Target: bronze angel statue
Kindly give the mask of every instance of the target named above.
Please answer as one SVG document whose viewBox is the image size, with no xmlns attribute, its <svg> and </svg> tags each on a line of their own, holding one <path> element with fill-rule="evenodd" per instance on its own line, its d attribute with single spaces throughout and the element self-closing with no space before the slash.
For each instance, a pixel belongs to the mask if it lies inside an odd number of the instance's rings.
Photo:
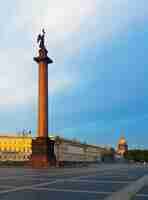
<svg viewBox="0 0 148 200">
<path fill-rule="evenodd" d="M 45 43 L 44 45 L 45 41 L 44 42 L 45 38 L 44 40 L 45 32 L 43 28 L 42 30 L 42 36 L 40 33 L 37 38 L 37 43 L 39 43 L 39 48 L 45 48 Z"/>
</svg>

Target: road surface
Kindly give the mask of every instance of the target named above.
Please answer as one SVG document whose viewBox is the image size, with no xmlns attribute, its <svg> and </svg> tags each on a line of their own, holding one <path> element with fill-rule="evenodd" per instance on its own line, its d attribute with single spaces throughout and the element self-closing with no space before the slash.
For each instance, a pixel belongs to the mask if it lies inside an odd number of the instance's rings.
<svg viewBox="0 0 148 200">
<path fill-rule="evenodd" d="M 120 190 L 125 187 L 129 184 L 137 180 L 143 176 L 148 173 L 148 168 L 146 167 L 132 165 L 118 164 L 110 165 L 112 164 L 100 164 L 95 166 L 87 168 L 62 169 L 35 170 L 31 169 L 23 168 L 5 168 L 0 168 L 0 200 L 49 200 L 98 200 L 102 200 L 113 193 Z M 143 200 L 148 199 L 148 188 L 144 189 L 145 194 L 147 194 L 147 198 L 144 198 L 143 191 L 139 192 L 135 200 Z"/>
</svg>

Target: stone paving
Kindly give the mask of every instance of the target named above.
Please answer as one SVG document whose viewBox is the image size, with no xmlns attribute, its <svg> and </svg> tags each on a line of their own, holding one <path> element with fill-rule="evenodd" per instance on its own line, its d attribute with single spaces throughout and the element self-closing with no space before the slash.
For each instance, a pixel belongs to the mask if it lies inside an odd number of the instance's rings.
<svg viewBox="0 0 148 200">
<path fill-rule="evenodd" d="M 74 199 L 81 200 L 102 200 L 113 193 L 125 187 L 129 184 L 137 180 L 148 172 L 148 169 L 141 167 L 122 165 L 111 166 L 109 165 L 99 165 L 94 168 L 90 169 L 87 168 L 75 169 L 38 170 L 19 168 L 0 168 L 0 200 L 26 200 L 27 198 L 30 200 L 47 200 L 51 199 L 58 200 L 76 200 Z M 142 194 L 147 194 L 147 200 L 148 198 L 148 189 L 143 188 Z M 136 196 L 137 200 L 146 200 L 141 196 Z"/>
<path fill-rule="evenodd" d="M 144 186 L 137 194 L 135 199 L 133 200 L 148 200 L 148 186 Z"/>
</svg>

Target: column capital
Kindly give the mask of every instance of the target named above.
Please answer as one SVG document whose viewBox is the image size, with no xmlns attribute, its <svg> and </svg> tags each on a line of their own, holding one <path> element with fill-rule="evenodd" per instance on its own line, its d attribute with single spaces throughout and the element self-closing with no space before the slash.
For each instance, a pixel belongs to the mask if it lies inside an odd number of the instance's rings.
<svg viewBox="0 0 148 200">
<path fill-rule="evenodd" d="M 40 48 L 39 51 L 39 56 L 35 57 L 34 56 L 34 61 L 36 61 L 38 63 L 43 62 L 47 62 L 45 63 L 49 64 L 54 62 L 49 58 L 47 54 L 48 54 L 48 50 L 47 52 L 46 48 Z"/>
</svg>

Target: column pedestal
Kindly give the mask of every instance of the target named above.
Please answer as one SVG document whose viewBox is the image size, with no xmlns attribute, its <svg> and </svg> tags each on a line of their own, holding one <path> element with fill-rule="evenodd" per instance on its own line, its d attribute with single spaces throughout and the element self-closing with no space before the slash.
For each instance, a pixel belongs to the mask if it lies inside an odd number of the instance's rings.
<svg viewBox="0 0 148 200">
<path fill-rule="evenodd" d="M 32 167 L 35 168 L 47 168 L 52 165 L 55 159 L 54 152 L 54 141 L 49 139 L 50 138 L 37 137 L 37 138 L 32 140 Z"/>
</svg>

